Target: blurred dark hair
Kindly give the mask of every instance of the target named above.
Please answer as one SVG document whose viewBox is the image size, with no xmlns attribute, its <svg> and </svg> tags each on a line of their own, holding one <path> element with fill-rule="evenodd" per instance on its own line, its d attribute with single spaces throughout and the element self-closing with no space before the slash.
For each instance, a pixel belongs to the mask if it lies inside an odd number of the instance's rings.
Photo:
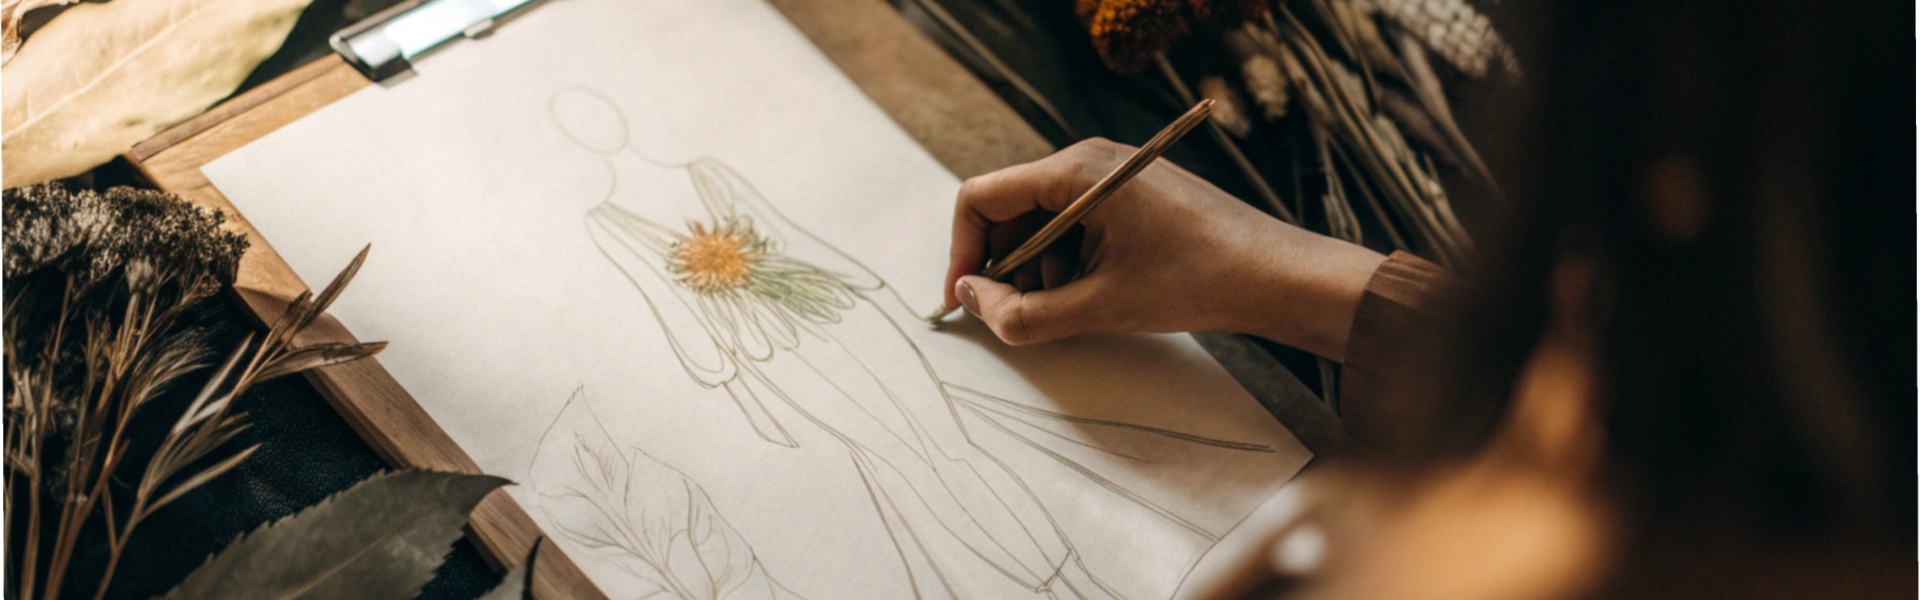
<svg viewBox="0 0 1920 600">
<path fill-rule="evenodd" d="M 1471 449 L 1498 425 L 1519 368 L 1543 333 L 1552 269 L 1571 257 L 1589 260 L 1600 269 L 1594 294 L 1609 478 L 1631 522 L 1630 553 L 1664 540 L 1729 536 L 1758 543 L 1871 546 L 1911 560 L 1914 550 L 1915 323 L 1913 53 L 1911 4 L 1712 2 L 1563 2 L 1553 6 L 1507 6 L 1509 30 L 1528 72 L 1517 93 L 1494 104 L 1512 112 L 1485 145 L 1514 205 L 1514 221 L 1486 244 L 1485 265 L 1457 336 L 1455 379 L 1428 442 L 1438 448 Z"/>
</svg>

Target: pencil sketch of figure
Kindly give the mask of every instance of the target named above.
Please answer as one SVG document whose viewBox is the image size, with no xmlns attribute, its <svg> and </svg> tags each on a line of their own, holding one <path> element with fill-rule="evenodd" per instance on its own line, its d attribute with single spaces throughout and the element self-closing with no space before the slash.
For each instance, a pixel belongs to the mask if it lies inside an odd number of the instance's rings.
<svg viewBox="0 0 1920 600">
<path fill-rule="evenodd" d="M 628 125 L 615 104 L 592 90 L 570 89 L 552 97 L 555 122 L 573 142 L 607 161 L 614 183 L 605 200 L 585 215 L 585 227 L 602 252 L 640 293 L 635 305 L 654 314 L 685 371 L 704 388 L 724 390 L 759 437 L 773 444 L 796 446 L 794 426 L 816 427 L 844 446 L 919 598 L 950 598 L 977 594 L 967 581 L 1009 581 L 1041 597 L 1110 598 L 1128 595 L 1091 573 L 1069 536 L 1005 459 L 975 441 L 988 428 L 1014 446 L 1068 466 L 1098 493 L 1115 494 L 1209 542 L 1217 536 L 1070 458 L 1088 445 L 1048 428 L 1102 429 L 1117 447 L 1094 449 L 1127 457 L 1127 438 L 1158 449 L 1172 443 L 1235 453 L 1272 453 L 1267 446 L 1214 440 L 1160 429 L 1062 415 L 994 397 L 944 381 L 899 323 L 913 323 L 912 311 L 885 282 L 853 258 L 791 222 L 731 167 L 709 157 L 672 165 L 641 154 L 628 145 Z"/>
<path fill-rule="evenodd" d="M 661 596 L 697 600 L 762 600 L 798 597 L 770 577 L 749 546 L 717 512 L 701 487 L 682 473 L 637 448 L 620 449 L 591 410 L 583 390 L 577 390 L 542 436 L 530 466 L 528 478 L 555 533 L 587 551 L 578 557 L 608 560 L 633 580 L 623 591 L 641 598 Z"/>
</svg>

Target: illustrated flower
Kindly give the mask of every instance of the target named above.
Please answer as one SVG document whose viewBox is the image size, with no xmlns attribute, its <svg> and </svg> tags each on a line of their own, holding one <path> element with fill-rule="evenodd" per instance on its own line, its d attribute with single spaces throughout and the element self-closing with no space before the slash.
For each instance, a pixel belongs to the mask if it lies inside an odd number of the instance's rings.
<svg viewBox="0 0 1920 600">
<path fill-rule="evenodd" d="M 751 229 L 737 226 L 737 220 L 730 220 L 710 232 L 703 223 L 696 221 L 688 222 L 692 235 L 680 237 L 673 245 L 668 257 L 669 271 L 676 274 L 681 284 L 697 292 L 714 293 L 746 286 L 755 262 L 766 254 L 766 241 L 752 234 Z"/>
<path fill-rule="evenodd" d="M 791 448 L 797 444 L 761 402 L 767 383 L 755 366 L 801 346 L 804 339 L 825 337 L 822 326 L 841 323 L 846 312 L 855 308 L 866 294 L 885 287 L 880 279 L 827 243 L 801 230 L 764 200 L 761 194 L 723 162 L 703 157 L 683 166 L 704 209 L 678 227 L 648 219 L 613 201 L 604 202 L 586 214 L 587 230 L 604 255 L 639 289 L 679 362 L 699 385 L 726 389 L 762 439 Z M 637 205 L 650 200 L 646 196 L 632 198 Z"/>
<path fill-rule="evenodd" d="M 687 232 L 676 235 L 667 252 L 666 267 L 680 285 L 696 294 L 700 309 L 711 322 L 736 336 L 744 329 L 752 328 L 781 347 L 791 347 L 797 340 L 799 320 L 821 325 L 840 322 L 840 312 L 854 307 L 855 299 L 847 284 L 831 274 L 781 253 L 778 243 L 758 234 L 747 216 L 737 215 L 719 218 L 713 227 L 698 221 L 688 221 Z"/>
</svg>

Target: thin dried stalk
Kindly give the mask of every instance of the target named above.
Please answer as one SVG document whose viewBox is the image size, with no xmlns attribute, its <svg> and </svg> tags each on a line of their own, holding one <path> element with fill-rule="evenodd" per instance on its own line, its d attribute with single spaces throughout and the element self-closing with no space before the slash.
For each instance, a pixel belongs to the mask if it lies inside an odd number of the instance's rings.
<svg viewBox="0 0 1920 600">
<path fill-rule="evenodd" d="M 1221 128 L 1210 120 L 1206 125 L 1210 136 L 1254 187 L 1256 192 L 1279 219 L 1291 223 L 1299 223 L 1298 216 L 1288 209 L 1260 172 Z M 1179 99 L 1186 105 L 1196 104 L 1198 100 L 1163 54 L 1156 56 L 1155 60 L 1160 70 Z"/>
<path fill-rule="evenodd" d="M 946 29 L 955 35 L 971 52 L 977 56 L 999 77 L 1010 85 L 1043 112 L 1063 134 L 1070 139 L 1081 138 L 1067 120 L 1042 93 L 1001 60 L 987 45 L 975 36 L 943 7 L 938 0 L 915 0 L 923 9 Z"/>
<path fill-rule="evenodd" d="M 1427 58 L 1427 52 L 1411 34 L 1402 32 L 1399 37 L 1406 77 L 1416 96 L 1439 130 L 1450 143 L 1451 147 L 1479 180 L 1493 190 L 1495 198 L 1503 198 L 1502 193 L 1491 173 L 1473 146 L 1467 139 L 1455 120 L 1440 84 L 1438 77 Z"/>
<path fill-rule="evenodd" d="M 1275 54 L 1284 56 L 1286 51 L 1298 56 L 1310 83 L 1307 87 L 1323 94 L 1327 104 L 1325 122 L 1336 141 L 1350 151 L 1350 156 L 1373 183 L 1400 220 L 1424 246 L 1432 250 L 1435 259 L 1449 268 L 1464 268 L 1465 257 L 1462 245 L 1434 213 L 1431 190 L 1420 184 L 1421 177 L 1411 172 L 1418 170 L 1419 161 L 1399 137 L 1392 124 L 1374 114 L 1359 78 L 1331 59 L 1290 11 L 1282 8 L 1284 19 L 1278 22 L 1280 42 L 1272 44 L 1287 50 L 1275 50 Z M 1391 229 L 1392 221 L 1382 222 Z"/>
</svg>

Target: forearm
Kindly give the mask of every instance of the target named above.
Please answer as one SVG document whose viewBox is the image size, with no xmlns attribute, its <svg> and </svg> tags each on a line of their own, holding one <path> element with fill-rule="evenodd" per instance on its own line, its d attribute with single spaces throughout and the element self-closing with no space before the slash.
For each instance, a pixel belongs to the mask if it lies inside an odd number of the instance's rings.
<svg viewBox="0 0 1920 600">
<path fill-rule="evenodd" d="M 1388 257 L 1359 245 L 1289 227 L 1275 221 L 1261 233 L 1261 240 L 1248 246 L 1254 250 L 1252 270 L 1257 274 L 1240 294 L 1245 301 L 1236 308 L 1238 329 L 1339 362 L 1346 359 L 1355 314 L 1376 270 Z"/>
</svg>

